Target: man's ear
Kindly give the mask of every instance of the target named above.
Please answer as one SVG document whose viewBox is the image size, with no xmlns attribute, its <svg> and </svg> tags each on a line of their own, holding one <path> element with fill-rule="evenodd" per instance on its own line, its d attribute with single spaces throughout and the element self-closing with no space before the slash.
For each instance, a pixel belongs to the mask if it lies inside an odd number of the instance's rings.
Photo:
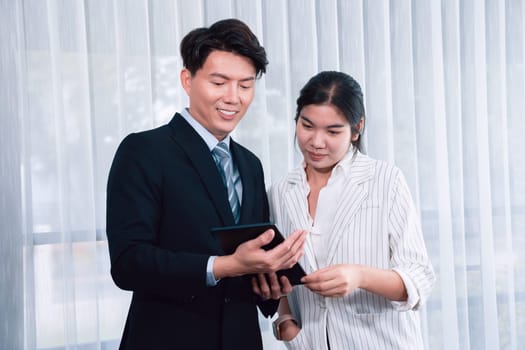
<svg viewBox="0 0 525 350">
<path fill-rule="evenodd" d="M 185 68 L 181 70 L 180 77 L 181 85 L 188 95 L 189 94 L 191 89 L 192 77 L 191 72 L 187 69 Z"/>
</svg>

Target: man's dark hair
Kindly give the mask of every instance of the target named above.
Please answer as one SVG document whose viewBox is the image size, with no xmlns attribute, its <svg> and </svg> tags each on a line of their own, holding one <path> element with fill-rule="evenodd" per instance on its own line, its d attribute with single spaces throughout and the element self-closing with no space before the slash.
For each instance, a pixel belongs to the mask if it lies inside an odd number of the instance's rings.
<svg viewBox="0 0 525 350">
<path fill-rule="evenodd" d="M 266 72 L 266 66 L 268 63 L 265 50 L 260 44 L 257 38 L 245 23 L 236 19 L 224 19 L 213 24 L 208 28 L 204 27 L 195 29 L 189 32 L 182 40 L 180 44 L 180 50 L 184 66 L 193 75 L 203 66 L 207 58 L 212 51 L 216 50 L 229 52 L 243 56 L 248 58 L 252 61 L 256 71 L 256 77 L 259 77 Z"/>
</svg>

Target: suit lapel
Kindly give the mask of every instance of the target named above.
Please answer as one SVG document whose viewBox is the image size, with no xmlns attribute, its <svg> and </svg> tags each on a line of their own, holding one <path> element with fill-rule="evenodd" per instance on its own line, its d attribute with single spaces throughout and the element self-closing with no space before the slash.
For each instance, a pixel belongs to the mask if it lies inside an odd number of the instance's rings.
<svg viewBox="0 0 525 350">
<path fill-rule="evenodd" d="M 243 191 L 242 190 L 241 213 L 239 223 L 241 223 L 243 218 L 248 218 L 251 216 L 248 214 L 253 212 L 254 202 L 251 194 L 256 192 L 254 179 L 256 175 L 254 172 L 253 167 L 246 155 L 241 146 L 231 139 L 230 142 L 230 150 L 232 154 L 232 157 L 238 169 L 241 178 Z"/>
<path fill-rule="evenodd" d="M 308 207 L 305 193 L 303 193 L 303 187 L 298 185 L 303 181 L 299 172 L 295 172 L 290 175 L 289 181 L 293 184 L 285 195 L 285 202 L 284 204 L 286 208 L 285 212 L 290 213 L 290 218 L 292 221 L 292 227 L 298 229 L 309 229 L 311 226 L 308 213 Z M 317 263 L 315 258 L 314 249 L 309 234 L 304 247 L 304 256 L 309 265 L 310 269 L 305 266 L 307 273 L 315 271 L 318 269 Z M 301 168 L 299 171 L 303 171 Z"/>
<path fill-rule="evenodd" d="M 327 265 L 331 265 L 343 233 L 348 234 L 345 229 L 354 218 L 358 210 L 368 195 L 368 181 L 373 177 L 374 163 L 362 154 L 359 154 L 353 162 L 350 168 L 350 175 L 346 181 L 347 181 L 343 188 L 336 211 L 332 228 L 327 247 L 328 248 L 327 261 Z"/>
<path fill-rule="evenodd" d="M 224 225 L 234 225 L 234 220 L 233 215 L 230 209 L 226 190 L 215 162 L 207 145 L 197 132 L 186 122 L 182 116 L 177 113 L 169 123 L 172 131 L 173 139 L 186 154 L 188 161 L 193 167 L 200 177 Z"/>
</svg>

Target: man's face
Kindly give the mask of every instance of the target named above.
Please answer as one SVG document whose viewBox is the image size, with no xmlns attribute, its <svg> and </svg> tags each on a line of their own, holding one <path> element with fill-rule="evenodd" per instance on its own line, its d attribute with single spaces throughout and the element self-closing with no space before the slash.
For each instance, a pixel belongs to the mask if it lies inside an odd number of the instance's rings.
<svg viewBox="0 0 525 350">
<path fill-rule="evenodd" d="M 197 71 L 193 77 L 187 69 L 181 71 L 181 83 L 189 97 L 189 110 L 192 116 L 219 140 L 223 139 L 235 128 L 246 112 L 254 97 L 256 72 L 254 65 L 249 58 L 224 51 L 211 51 L 202 68 Z"/>
</svg>

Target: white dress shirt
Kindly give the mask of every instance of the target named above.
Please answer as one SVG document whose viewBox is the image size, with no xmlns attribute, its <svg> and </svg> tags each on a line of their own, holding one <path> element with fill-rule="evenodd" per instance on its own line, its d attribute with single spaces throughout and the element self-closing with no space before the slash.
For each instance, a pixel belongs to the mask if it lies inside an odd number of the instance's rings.
<svg viewBox="0 0 525 350">
<path fill-rule="evenodd" d="M 344 169 L 348 168 L 354 157 L 348 156 L 335 166 L 329 179 L 325 187 L 320 190 L 317 203 L 315 216 L 312 220 L 310 216 L 310 236 L 312 241 L 312 245 L 316 247 L 314 252 L 316 263 L 318 268 L 322 268 L 327 266 L 327 245 L 329 240 L 336 209 L 338 207 L 344 182 L 345 176 Z M 298 186 L 303 186 L 307 197 L 310 190 L 307 180 L 305 172 L 303 174 L 302 183 Z M 303 163 L 303 169 L 306 168 L 304 161 Z"/>
</svg>

